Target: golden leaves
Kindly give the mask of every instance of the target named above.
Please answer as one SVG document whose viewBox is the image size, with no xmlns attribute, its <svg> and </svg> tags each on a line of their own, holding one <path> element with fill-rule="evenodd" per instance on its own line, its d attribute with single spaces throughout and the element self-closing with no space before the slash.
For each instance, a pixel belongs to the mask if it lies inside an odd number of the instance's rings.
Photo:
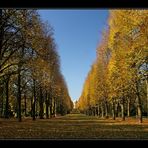
<svg viewBox="0 0 148 148">
<path fill-rule="evenodd" d="M 127 10 L 111 10 L 108 21 L 109 29 L 104 32 L 107 34 L 103 34 L 103 38 L 101 43 L 97 49 L 97 57 L 96 61 L 92 66 L 87 78 L 84 84 L 82 95 L 81 95 L 79 104 L 83 104 L 83 110 L 87 105 L 85 100 L 91 100 L 88 102 L 92 105 L 104 96 L 108 96 L 109 101 L 111 97 L 120 98 L 123 94 L 126 95 L 133 92 L 128 90 L 134 89 L 135 79 L 142 79 L 139 76 L 140 67 L 144 65 L 148 56 L 148 52 L 146 52 L 148 49 L 148 10 Z"/>
</svg>

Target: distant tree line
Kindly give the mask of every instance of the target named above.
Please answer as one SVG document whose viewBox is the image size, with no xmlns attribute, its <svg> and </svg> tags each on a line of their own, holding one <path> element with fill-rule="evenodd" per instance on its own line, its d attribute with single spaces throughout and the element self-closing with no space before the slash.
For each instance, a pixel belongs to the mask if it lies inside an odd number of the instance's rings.
<svg viewBox="0 0 148 148">
<path fill-rule="evenodd" d="M 121 117 L 125 121 L 125 117 L 136 116 L 141 124 L 143 116 L 148 116 L 148 10 L 113 10 L 109 12 L 108 27 L 104 31 L 102 35 L 102 40 L 97 49 L 97 57 L 90 70 L 84 84 L 83 89 L 81 96 L 78 101 L 76 106 L 82 113 L 86 113 L 88 115 L 96 115 L 100 117 L 112 117 L 115 121 L 116 117 Z"/>
<path fill-rule="evenodd" d="M 56 45 L 53 36 L 53 29 L 49 24 L 42 21 L 41 20 L 37 10 L 21 9 L 0 9 L 0 117 L 5 118 L 16 117 L 20 122 L 22 119 L 22 117 L 31 116 L 34 121 L 38 117 L 42 119 L 56 116 L 56 114 L 64 115 L 70 112 L 73 108 L 73 104 L 69 95 L 67 86 L 63 76 L 60 70 L 60 65 L 59 56 L 56 49 Z"/>
</svg>

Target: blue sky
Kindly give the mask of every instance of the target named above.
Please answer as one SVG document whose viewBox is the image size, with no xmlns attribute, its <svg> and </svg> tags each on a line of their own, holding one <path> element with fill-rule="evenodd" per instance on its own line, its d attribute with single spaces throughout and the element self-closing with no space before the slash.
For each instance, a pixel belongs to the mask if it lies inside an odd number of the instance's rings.
<svg viewBox="0 0 148 148">
<path fill-rule="evenodd" d="M 91 9 L 74 10 L 62 9 L 63 10 L 54 9 L 44 10 L 46 9 L 42 10 L 39 10 L 39 13 L 43 21 L 48 21 L 50 25 L 54 28 L 54 35 L 55 41 L 57 45 L 57 49 L 60 56 L 62 74 L 63 74 L 67 84 L 70 96 L 73 101 L 78 100 L 81 94 L 85 80 L 92 64 L 94 61 L 96 57 L 96 49 L 101 39 L 101 33 L 106 26 L 107 22 L 108 12 L 108 10 L 98 9 L 91 10 Z"/>
</svg>

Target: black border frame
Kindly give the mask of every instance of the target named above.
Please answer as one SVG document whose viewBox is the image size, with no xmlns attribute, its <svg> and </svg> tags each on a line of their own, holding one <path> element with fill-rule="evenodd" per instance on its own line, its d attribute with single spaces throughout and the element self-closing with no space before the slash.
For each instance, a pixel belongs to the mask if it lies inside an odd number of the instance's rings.
<svg viewBox="0 0 148 148">
<path fill-rule="evenodd" d="M 2 7 L 9 8 L 44 8 L 48 8 L 53 9 L 60 8 L 64 9 L 67 8 L 71 9 L 74 8 L 140 8 L 140 7 L 144 8 L 148 7 L 147 2 L 147 0 L 6 0 L 1 0 L 0 5 L 1 9 Z"/>
</svg>

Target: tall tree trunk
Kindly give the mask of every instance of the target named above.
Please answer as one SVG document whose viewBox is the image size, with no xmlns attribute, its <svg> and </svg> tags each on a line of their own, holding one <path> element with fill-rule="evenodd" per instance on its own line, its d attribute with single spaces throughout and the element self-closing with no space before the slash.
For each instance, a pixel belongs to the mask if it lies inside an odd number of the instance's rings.
<svg viewBox="0 0 148 148">
<path fill-rule="evenodd" d="M 96 108 L 92 107 L 92 115 L 95 116 L 95 109 Z"/>
<path fill-rule="evenodd" d="M 27 115 L 27 99 L 25 94 L 24 97 L 24 103 L 25 111 L 24 109 L 25 113 L 25 118 Z"/>
<path fill-rule="evenodd" d="M 17 112 L 18 120 L 20 123 L 22 121 L 21 114 L 21 77 L 20 72 L 20 68 L 18 65 L 18 89 L 17 100 L 18 104 L 17 102 L 18 108 Z"/>
<path fill-rule="evenodd" d="M 125 119 L 125 102 L 124 97 L 123 95 L 121 107 L 122 120 L 124 121 Z"/>
<path fill-rule="evenodd" d="M 34 78 L 33 80 L 33 94 L 32 107 L 32 117 L 34 121 L 35 119 L 35 111 L 36 97 L 36 82 Z"/>
<path fill-rule="evenodd" d="M 108 104 L 106 100 L 105 103 L 105 117 L 108 118 Z"/>
<path fill-rule="evenodd" d="M 32 118 L 33 116 L 32 117 L 33 112 L 32 108 L 33 102 L 33 93 L 32 96 L 30 100 L 30 112 Z"/>
<path fill-rule="evenodd" d="M 50 118 L 52 118 L 52 106 L 51 103 L 49 109 L 50 107 Z"/>
<path fill-rule="evenodd" d="M 100 105 L 98 103 L 98 116 L 100 116 Z"/>
<path fill-rule="evenodd" d="M 9 118 L 9 77 L 8 77 L 5 83 L 6 97 L 5 110 L 5 118 Z"/>
<path fill-rule="evenodd" d="M 118 117 L 120 116 L 120 109 L 119 111 L 120 106 L 119 102 L 115 104 L 115 116 Z"/>
<path fill-rule="evenodd" d="M 52 101 L 54 101 L 53 110 L 53 116 L 56 117 L 56 98 L 54 96 L 54 100 Z"/>
<path fill-rule="evenodd" d="M 130 117 L 130 101 L 128 97 L 128 99 L 127 102 L 128 100 L 127 105 L 127 116 Z"/>
<path fill-rule="evenodd" d="M 103 103 L 101 103 L 101 107 L 102 119 L 104 116 L 104 108 Z"/>
<path fill-rule="evenodd" d="M 52 96 L 50 94 L 50 118 L 52 118 Z"/>
<path fill-rule="evenodd" d="M 40 110 L 40 114 L 39 112 L 40 116 L 40 119 L 44 119 L 43 114 L 44 113 L 43 106 L 43 99 L 42 88 L 40 86 L 40 95 L 39 100 Z"/>
<path fill-rule="evenodd" d="M 39 104 L 37 102 L 37 98 L 36 96 L 35 105 L 35 113 L 36 119 L 39 115 L 38 110 L 39 112 Z"/>
<path fill-rule="evenodd" d="M 138 86 L 138 82 L 136 82 L 136 90 L 137 102 L 137 106 L 138 114 L 139 122 L 142 123 L 142 106 L 141 99 Z"/>
<path fill-rule="evenodd" d="M 96 116 L 96 107 L 94 107 L 94 116 Z"/>
<path fill-rule="evenodd" d="M 89 105 L 89 116 L 91 116 L 91 107 Z"/>
<path fill-rule="evenodd" d="M 114 121 L 116 119 L 116 115 L 115 104 L 114 100 L 113 99 L 112 106 L 112 115 Z"/>
<path fill-rule="evenodd" d="M 46 90 L 46 119 L 50 118 L 49 117 L 49 95 Z"/>
<path fill-rule="evenodd" d="M 95 107 L 96 112 L 96 116 L 98 116 L 98 106 Z"/>
</svg>

